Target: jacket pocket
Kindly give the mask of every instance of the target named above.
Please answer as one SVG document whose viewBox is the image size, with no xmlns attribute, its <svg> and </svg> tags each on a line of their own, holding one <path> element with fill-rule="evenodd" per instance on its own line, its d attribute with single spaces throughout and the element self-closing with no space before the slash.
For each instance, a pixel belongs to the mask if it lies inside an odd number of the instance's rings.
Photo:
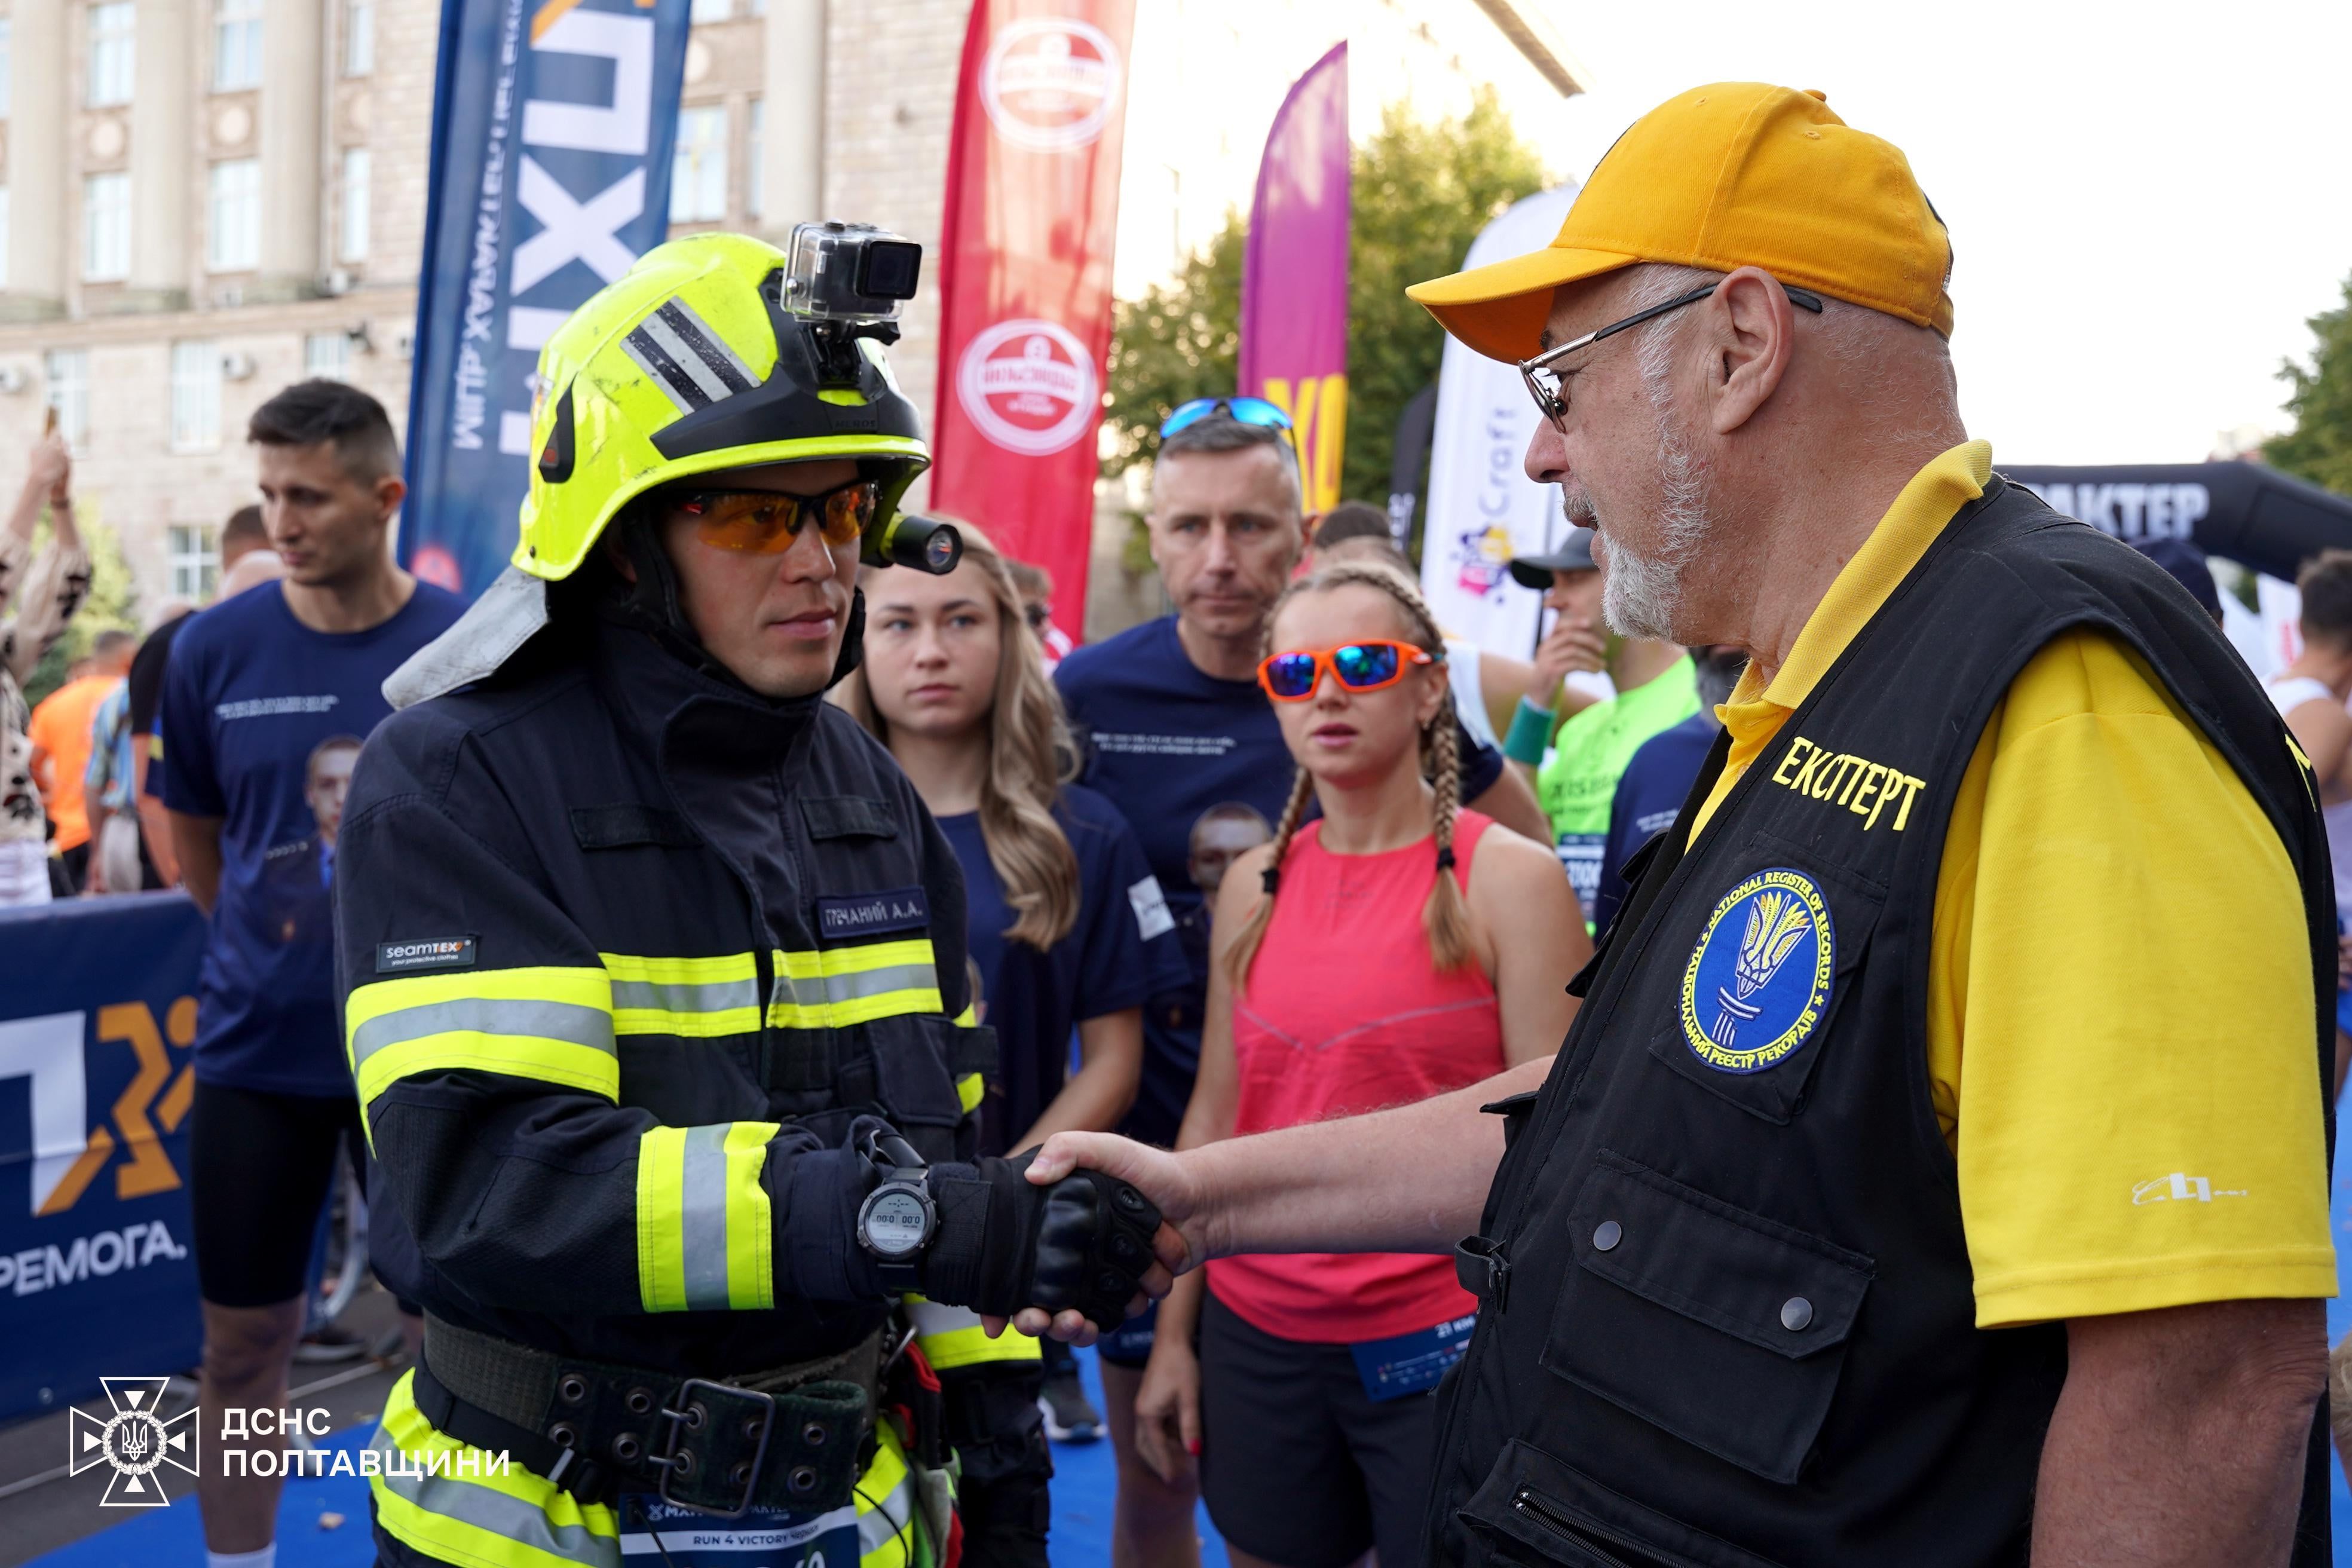
<svg viewBox="0 0 2352 1568">
<path fill-rule="evenodd" d="M 1836 1017 L 1856 984 L 1885 899 L 1885 889 L 1849 871 L 1822 865 L 1814 852 L 1772 835 L 1759 832 L 1735 864 L 1737 872 L 1691 949 L 1651 953 L 1650 962 L 1675 963 L 1680 976 L 1672 1016 L 1649 1039 L 1651 1056 L 1706 1090 L 1769 1122 L 1784 1126 L 1801 1111 Z M 1774 915 L 1783 926 L 1798 925 L 1782 944 L 1773 942 Z"/>
<path fill-rule="evenodd" d="M 910 1016 L 883 1020 L 862 1026 L 872 1056 L 874 1096 L 884 1113 L 929 1161 L 968 1158 L 956 1134 L 977 1104 L 977 1097 L 968 1097 L 964 1086 L 972 1079 L 992 1077 L 998 1071 L 995 1031 L 987 1027 L 961 1026 L 938 1016 Z"/>
<path fill-rule="evenodd" d="M 1794 1483 L 1815 1442 L 1837 1385 L 1848 1341 L 1875 1270 L 1873 1258 L 1707 1195 L 1612 1152 L 1601 1150 L 1570 1212 L 1569 1239 L 1578 1266 L 1564 1277 L 1541 1358 L 1544 1367 L 1699 1448 L 1776 1483 Z"/>
<path fill-rule="evenodd" d="M 1779 1568 L 1770 1560 L 1666 1516 L 1601 1484 L 1539 1449 L 1516 1438 L 1506 1445 L 1492 1472 L 1455 1517 L 1499 1560 L 1517 1563 L 1572 1564 L 1576 1568 Z"/>
</svg>

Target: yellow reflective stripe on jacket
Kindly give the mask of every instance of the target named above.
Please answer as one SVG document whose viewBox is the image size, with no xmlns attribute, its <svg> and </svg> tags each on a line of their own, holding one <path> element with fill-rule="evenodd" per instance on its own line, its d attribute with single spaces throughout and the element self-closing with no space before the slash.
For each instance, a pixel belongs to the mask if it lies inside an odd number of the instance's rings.
<svg viewBox="0 0 2352 1568">
<path fill-rule="evenodd" d="M 614 1030 L 620 1036 L 652 1034 L 703 1038 L 758 1032 L 761 1022 L 756 955 L 748 952 L 704 958 L 652 957 L 608 953 L 599 955 L 611 979 Z"/>
<path fill-rule="evenodd" d="M 935 1560 L 920 1501 L 918 1479 L 905 1460 L 895 1432 L 887 1419 L 877 1425 L 877 1448 L 857 1483 L 855 1497 L 860 1548 L 860 1568 L 928 1568 Z"/>
<path fill-rule="evenodd" d="M 955 1081 L 961 1109 L 967 1113 L 974 1111 L 984 1099 L 985 1087 L 982 1074 L 965 1074 Z"/>
<path fill-rule="evenodd" d="M 772 1205 L 761 1180 L 769 1143 L 780 1129 L 776 1123 L 745 1121 L 684 1128 L 656 1127 L 640 1136 L 636 1192 L 636 1238 L 641 1301 L 648 1312 L 696 1310 L 763 1310 L 774 1306 Z"/>
<path fill-rule="evenodd" d="M 912 1293 L 903 1299 L 904 1307 L 914 1328 L 922 1352 L 935 1370 L 943 1371 L 982 1363 L 1041 1362 L 1042 1348 L 1038 1340 L 1009 1329 L 998 1338 L 989 1339 L 977 1313 L 967 1308 L 940 1304 Z"/>
<path fill-rule="evenodd" d="M 537 967 L 442 973 L 377 981 L 353 989 L 344 1005 L 348 1053 L 362 1106 L 400 1078 L 442 1068 L 478 1068 L 553 1083 L 617 1100 L 620 1087 L 608 978 L 602 968 Z"/>
<path fill-rule="evenodd" d="M 426 1556 L 471 1568 L 621 1568 L 616 1516 L 608 1506 L 584 1504 L 519 1464 L 499 1475 L 487 1474 L 488 1455 L 433 1429 L 413 1401 L 413 1373 L 402 1375 L 390 1393 L 381 1425 L 369 1446 L 383 1456 L 386 1469 L 395 1456 L 404 1456 L 401 1470 L 423 1469 L 433 1453 L 449 1454 L 429 1475 L 379 1473 L 369 1478 L 377 1521 L 391 1536 Z M 470 1455 L 485 1474 L 451 1474 L 460 1455 Z"/>
<path fill-rule="evenodd" d="M 769 1024 L 787 1027 L 840 1027 L 893 1016 L 943 1012 L 933 947 L 928 937 L 852 947 L 774 954 L 775 985 L 768 1014 Z"/>
</svg>

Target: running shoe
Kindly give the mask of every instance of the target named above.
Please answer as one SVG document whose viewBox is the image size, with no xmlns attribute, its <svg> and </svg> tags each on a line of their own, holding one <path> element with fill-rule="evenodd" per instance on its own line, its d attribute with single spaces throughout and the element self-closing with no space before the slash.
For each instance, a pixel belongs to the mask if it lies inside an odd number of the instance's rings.
<svg viewBox="0 0 2352 1568">
<path fill-rule="evenodd" d="M 294 1349 L 293 1359 L 298 1363 L 331 1363 L 356 1360 L 367 1352 L 367 1343 L 361 1336 L 331 1322 L 304 1336 Z"/>
<path fill-rule="evenodd" d="M 1094 1442 L 1100 1435 L 1101 1417 L 1085 1395 L 1075 1366 L 1068 1371 L 1051 1373 L 1045 1380 L 1039 1404 L 1047 1435 L 1053 1441 L 1067 1443 Z"/>
</svg>

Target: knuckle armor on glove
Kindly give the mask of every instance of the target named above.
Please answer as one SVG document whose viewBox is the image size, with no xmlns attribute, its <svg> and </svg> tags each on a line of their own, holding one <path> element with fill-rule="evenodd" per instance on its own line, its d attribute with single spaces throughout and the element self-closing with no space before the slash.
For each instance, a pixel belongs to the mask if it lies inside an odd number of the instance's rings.
<svg viewBox="0 0 2352 1568">
<path fill-rule="evenodd" d="M 925 1262 L 924 1290 L 930 1299 L 1003 1317 L 1033 1305 L 1055 1312 L 1075 1308 L 1105 1331 L 1119 1324 L 1154 1258 L 1150 1242 L 1161 1220 L 1158 1208 L 1129 1184 L 1084 1169 L 1047 1187 L 1036 1186 L 1025 1178 L 1034 1152 L 1013 1159 L 984 1159 L 972 1165 L 942 1164 L 930 1167 L 929 1188 L 939 1216 L 938 1231 Z"/>
</svg>

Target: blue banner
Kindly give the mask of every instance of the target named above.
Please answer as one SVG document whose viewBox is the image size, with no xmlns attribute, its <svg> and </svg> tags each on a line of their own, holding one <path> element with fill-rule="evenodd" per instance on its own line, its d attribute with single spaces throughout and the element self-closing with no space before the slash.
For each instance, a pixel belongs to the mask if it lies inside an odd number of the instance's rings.
<svg viewBox="0 0 2352 1568">
<path fill-rule="evenodd" d="M 401 519 L 401 557 L 422 578 L 473 597 L 488 586 L 511 554 L 528 479 L 534 374 L 540 347 L 571 311 L 667 237 L 671 162 L 689 24 L 689 0 L 444 0 L 407 446 L 408 500 Z"/>
<path fill-rule="evenodd" d="M 197 967 L 205 943 L 205 923 L 184 893 L 77 900 L 0 913 L 0 1423 L 95 1394 L 103 1375 L 170 1374 L 195 1364 L 201 1336 L 186 1182 Z"/>
</svg>

